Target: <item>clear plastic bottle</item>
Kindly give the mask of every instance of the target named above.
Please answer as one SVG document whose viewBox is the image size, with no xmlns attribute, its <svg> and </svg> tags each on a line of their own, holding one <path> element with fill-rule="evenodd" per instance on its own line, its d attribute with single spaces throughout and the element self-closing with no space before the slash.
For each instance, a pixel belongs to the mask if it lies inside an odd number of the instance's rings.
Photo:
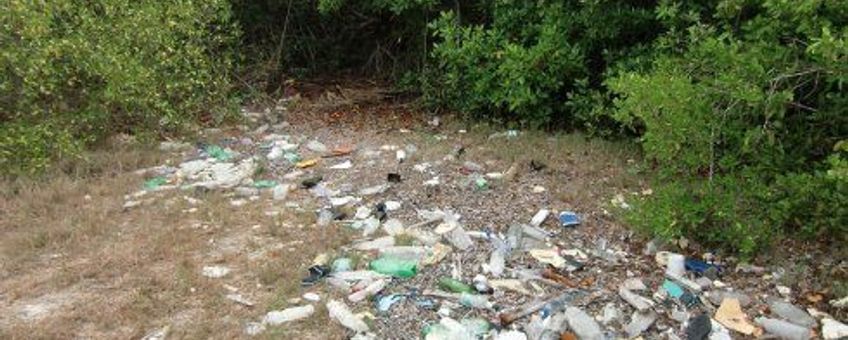
<svg viewBox="0 0 848 340">
<path fill-rule="evenodd" d="M 472 308 L 485 309 L 492 308 L 493 305 L 488 299 L 485 295 L 479 295 L 467 293 L 462 293 L 460 296 L 459 303 L 464 306 Z"/>
</svg>

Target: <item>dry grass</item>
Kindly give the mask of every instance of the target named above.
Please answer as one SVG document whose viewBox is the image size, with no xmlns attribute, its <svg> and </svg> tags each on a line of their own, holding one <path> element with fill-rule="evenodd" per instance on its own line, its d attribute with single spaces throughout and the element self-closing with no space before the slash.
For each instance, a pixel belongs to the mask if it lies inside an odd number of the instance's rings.
<svg viewBox="0 0 848 340">
<path fill-rule="evenodd" d="M 177 191 L 158 193 L 151 204 L 126 211 L 122 210 L 123 196 L 139 189 L 144 178 L 131 174 L 132 170 L 168 162 L 167 156 L 155 151 L 129 151 L 138 147 L 129 145 L 92 153 L 88 162 L 79 163 L 39 180 L 6 181 L 2 184 L 0 233 L 0 339 L 140 338 L 150 331 L 168 325 L 171 338 L 240 338 L 245 321 L 255 321 L 272 308 L 289 307 L 288 300 L 302 295 L 299 279 L 313 258 L 323 249 L 333 249 L 347 240 L 344 234 L 314 227 L 312 213 L 288 211 L 277 217 L 266 216 L 263 212 L 273 207 L 263 199 L 238 208 L 232 207 L 222 193 L 199 194 L 194 197 L 205 202 L 193 208 L 182 196 L 190 193 Z M 331 327 L 326 312 L 319 308 L 317 314 L 308 320 L 269 330 L 267 337 L 340 338 L 344 334 L 339 326 Z M 234 270 L 223 279 L 209 279 L 200 274 L 203 265 L 223 264 Z M 251 309 L 223 298 L 229 293 L 224 284 L 239 288 L 239 293 L 256 303 Z M 260 254 L 252 260 L 248 254 Z"/>
<path fill-rule="evenodd" d="M 287 208 L 265 197 L 240 207 L 232 207 L 226 192 L 195 193 L 176 190 L 152 194 L 153 203 L 125 211 L 123 195 L 139 190 L 144 179 L 131 172 L 149 166 L 179 162 L 182 158 L 128 144 L 89 154 L 89 162 L 69 162 L 61 173 L 38 180 L 4 182 L 0 194 L 0 339 L 35 338 L 140 338 L 149 332 L 168 325 L 170 338 L 244 338 L 244 323 L 258 320 L 268 311 L 305 303 L 290 301 L 308 291 L 317 291 L 326 299 L 326 290 L 300 288 L 300 280 L 316 255 L 340 248 L 352 238 L 342 227 L 316 228 L 314 207 Z M 473 125 L 463 137 L 447 142 L 438 140 L 435 133 L 419 132 L 402 135 L 380 135 L 379 143 L 414 143 L 419 150 L 409 162 L 441 159 L 460 143 L 474 159 L 487 159 L 486 168 L 505 170 L 513 161 L 521 163 L 525 172 L 531 159 L 549 164 L 544 176 L 556 178 L 556 185 L 547 185 L 556 201 L 594 204 L 611 194 L 604 190 L 640 187 L 637 177 L 622 173 L 626 160 L 637 154 L 621 145 L 590 140 L 578 135 L 553 136 L 541 133 L 526 133 L 522 138 L 488 140 L 486 136 L 499 130 L 483 125 Z M 345 330 L 329 320 L 323 303 L 317 303 L 314 317 L 267 330 L 259 338 L 344 338 Z M 201 268 L 208 265 L 224 265 L 234 270 L 221 280 L 202 277 Z M 237 288 L 239 293 L 257 304 L 250 309 L 223 298 L 229 291 L 225 285 Z M 305 202 L 306 192 L 293 192 L 291 202 Z M 442 130 L 462 128 L 461 124 L 450 122 Z M 184 195 L 203 202 L 193 206 Z M 521 184 L 516 184 L 509 190 L 524 190 Z M 281 212 L 275 217 L 265 213 L 270 210 Z M 38 314 L 34 306 L 44 309 Z"/>
</svg>

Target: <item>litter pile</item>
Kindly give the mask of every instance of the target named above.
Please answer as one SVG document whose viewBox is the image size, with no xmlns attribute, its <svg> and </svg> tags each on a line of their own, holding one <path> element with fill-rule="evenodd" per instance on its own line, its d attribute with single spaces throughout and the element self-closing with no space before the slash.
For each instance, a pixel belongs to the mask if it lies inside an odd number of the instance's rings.
<svg viewBox="0 0 848 340">
<path fill-rule="evenodd" d="M 496 165 L 467 160 L 465 145 L 455 146 L 450 153 L 439 159 L 419 159 L 416 145 L 337 145 L 332 148 L 312 137 L 283 134 L 289 125 L 259 126 L 249 138 L 230 138 L 216 144 L 162 143 L 162 151 L 181 151 L 188 159 L 175 167 L 163 166 L 138 171 L 147 178 L 141 191 L 126 196 L 126 210 L 151 202 L 150 193 L 172 190 L 225 190 L 231 194 L 231 205 L 239 206 L 265 198 L 298 206 L 291 194 L 297 192 L 320 207 L 315 212 L 316 228 L 349 228 L 362 236 L 344 248 L 328 250 L 305 269 L 301 283 L 308 303 L 270 312 L 245 324 L 244 333 L 257 336 L 268 328 L 312 316 L 322 299 L 331 318 L 346 328 L 354 339 L 400 338 L 455 339 L 612 339 L 621 338 L 722 339 L 769 334 L 782 339 L 808 339 L 818 335 L 828 340 L 848 337 L 848 327 L 831 316 L 813 309 L 803 309 L 792 303 L 792 293 L 779 288 L 777 296 L 736 291 L 725 279 L 740 275 L 770 276 L 764 268 L 738 265 L 736 272 L 726 269 L 733 263 L 711 254 L 694 257 L 661 250 L 653 241 L 643 253 L 634 254 L 600 236 L 583 230 L 587 222 L 596 223 L 596 213 L 565 206 L 537 208 L 535 215 L 517 216 L 505 223 L 487 220 L 488 209 L 477 197 L 484 194 L 488 203 L 521 183 L 527 201 L 546 193 L 545 183 L 522 181 L 521 176 L 545 170 L 543 162 L 514 163 L 492 172 Z M 491 135 L 487 144 L 522 137 L 517 130 Z M 205 267 L 204 276 L 218 278 L 227 275 L 227 268 Z M 235 293 L 227 298 L 248 307 L 254 304 Z M 361 181 L 339 183 L 357 172 L 366 178 Z M 455 192 L 453 201 L 434 199 L 448 191 Z M 451 143 L 449 136 L 436 135 L 437 142 Z M 615 196 L 619 206 L 627 208 L 622 196 Z M 497 208 L 509 210 L 511 203 L 506 202 Z"/>
</svg>

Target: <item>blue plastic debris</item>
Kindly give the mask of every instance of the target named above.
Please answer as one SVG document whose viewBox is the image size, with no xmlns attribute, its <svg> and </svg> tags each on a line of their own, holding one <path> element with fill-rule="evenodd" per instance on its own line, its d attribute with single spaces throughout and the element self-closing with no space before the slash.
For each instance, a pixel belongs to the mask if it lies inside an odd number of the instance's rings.
<svg viewBox="0 0 848 340">
<path fill-rule="evenodd" d="M 662 286 L 663 288 L 671 297 L 675 298 L 679 298 L 684 294 L 684 290 L 677 284 L 671 281 L 667 280 L 665 280 Z"/>
<path fill-rule="evenodd" d="M 559 214 L 559 220 L 562 227 L 570 227 L 579 225 L 581 222 L 577 214 L 573 212 L 569 211 L 564 211 Z"/>
<path fill-rule="evenodd" d="M 691 271 L 702 275 L 708 272 L 712 272 L 712 274 L 717 274 L 721 272 L 721 268 L 713 264 L 710 264 L 700 260 L 688 258 L 685 261 L 685 268 L 687 271 Z"/>
<path fill-rule="evenodd" d="M 386 295 L 379 298 L 376 303 L 378 311 L 383 312 L 388 312 L 392 306 L 403 298 L 403 295 L 395 294 L 389 294 L 391 295 Z"/>
</svg>

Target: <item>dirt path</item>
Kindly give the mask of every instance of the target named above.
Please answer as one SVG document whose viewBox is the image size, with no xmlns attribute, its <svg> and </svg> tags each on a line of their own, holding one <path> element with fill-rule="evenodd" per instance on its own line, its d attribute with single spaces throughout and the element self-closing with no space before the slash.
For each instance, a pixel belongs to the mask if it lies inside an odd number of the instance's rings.
<svg viewBox="0 0 848 340">
<path fill-rule="evenodd" d="M 513 251 L 502 279 L 518 278 L 525 293 L 499 288 L 490 298 L 496 309 L 469 309 L 453 301 L 421 295 L 438 287 L 438 279 L 453 276 L 469 284 L 478 273 L 498 279 L 486 271 L 493 247 L 490 238 L 508 239 L 511 226 L 527 224 L 541 208 L 553 211 L 540 227 L 552 234 L 534 248 L 554 250 L 582 268 L 572 271 L 559 269 L 579 294 L 575 305 L 601 320 L 608 335 L 625 335 L 634 309 L 619 297 L 619 286 L 627 278 L 642 278 L 648 290 L 639 294 L 649 298 L 662 290 L 664 269 L 614 217 L 616 195 L 626 200 L 651 192 L 639 178 L 634 153 L 624 146 L 571 135 L 512 132 L 448 122 L 435 125 L 402 109 L 373 106 L 314 114 L 290 110 L 282 121 L 278 112 L 245 115 L 255 120 L 241 128 L 205 131 L 196 141 L 159 150 L 140 151 L 130 143 L 101 156 L 102 173 L 81 181 L 61 176 L 40 184 L 14 183 L 3 196 L 2 248 L 4 257 L 0 269 L 0 338 L 140 338 L 164 333 L 169 338 L 243 338 L 252 336 L 271 338 L 344 338 L 355 334 L 330 319 L 325 302 L 336 298 L 364 316 L 374 338 L 419 338 L 423 330 L 449 315 L 453 320 L 496 319 L 499 313 L 566 291 L 547 280 L 528 279 L 525 273 L 537 273 L 546 267 L 528 252 Z M 379 256 L 379 251 L 357 251 L 351 247 L 358 242 L 386 236 L 385 222 L 395 218 L 406 228 L 423 220 L 420 212 L 440 209 L 458 214 L 461 227 L 472 235 L 472 246 L 464 251 L 432 232 L 440 222 L 394 236 L 395 245 L 423 247 L 432 254 L 431 236 L 452 251 L 433 265 L 420 265 L 414 278 L 390 280 L 377 299 L 353 303 L 321 278 L 314 286 L 301 286 L 310 265 L 348 257 L 359 270 Z M 659 302 L 652 308 L 660 317 L 642 333 L 647 338 L 683 336 L 687 318 L 716 310 L 709 302 L 688 309 L 677 302 L 654 296 Z M 278 326 L 261 322 L 269 311 L 314 305 L 314 315 Z M 389 202 L 386 221 L 371 234 L 358 227 L 378 204 Z M 762 285 L 754 287 L 738 286 L 737 291 L 758 301 L 744 306 L 748 315 L 759 315 L 765 302 Z M 575 211 L 582 221 L 578 227 L 562 228 L 555 217 L 561 211 Z M 210 174 L 212 164 L 235 164 L 226 175 L 237 177 L 233 183 Z M 287 144 L 304 161 L 317 159 L 316 165 L 299 168 L 287 159 Z M 515 322 L 517 328 L 532 335 L 533 320 L 542 326 L 540 315 Z M 398 300 L 382 313 L 375 304 L 387 297 Z M 741 274 L 721 279 L 731 287 L 747 279 Z M 321 175 L 317 189 L 302 188 L 303 181 Z M 339 220 L 324 224 L 321 212 L 335 214 Z M 352 153 L 326 158 L 334 150 L 352 149 Z M 290 185 L 284 199 L 273 185 Z M 316 293 L 320 301 L 307 301 L 305 293 Z M 398 174 L 401 180 L 388 182 L 388 174 Z M 203 170 L 186 169 L 190 160 Z M 239 178 L 241 165 L 250 172 Z"/>
</svg>

